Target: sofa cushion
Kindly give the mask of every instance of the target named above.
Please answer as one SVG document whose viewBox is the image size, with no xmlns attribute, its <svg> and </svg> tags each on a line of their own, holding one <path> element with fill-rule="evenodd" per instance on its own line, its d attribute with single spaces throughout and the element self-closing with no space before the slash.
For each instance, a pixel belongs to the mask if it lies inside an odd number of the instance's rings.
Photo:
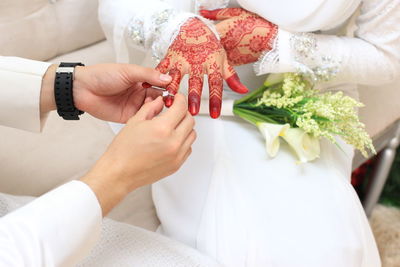
<svg viewBox="0 0 400 267">
<path fill-rule="evenodd" d="M 97 15 L 97 0 L 60 0 L 56 1 L 40 0 L 1 0 L 0 5 L 0 55 L 18 56 L 38 60 L 45 60 L 83 47 L 94 43 L 104 39 L 104 35 L 98 22 Z"/>
</svg>

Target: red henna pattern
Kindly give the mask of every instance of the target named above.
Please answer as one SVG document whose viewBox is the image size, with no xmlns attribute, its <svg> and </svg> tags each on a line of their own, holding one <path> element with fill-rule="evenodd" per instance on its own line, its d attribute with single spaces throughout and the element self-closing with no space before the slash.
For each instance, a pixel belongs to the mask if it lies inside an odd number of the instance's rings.
<svg viewBox="0 0 400 267">
<path fill-rule="evenodd" d="M 241 8 L 226 8 L 226 9 L 206 10 L 200 10 L 200 14 L 204 17 L 213 20 L 220 20 L 238 16 L 246 14 L 248 12 Z"/>
<path fill-rule="evenodd" d="M 189 110 L 192 115 L 197 115 L 199 111 L 203 84 L 203 80 L 201 76 L 198 76 L 193 73 L 192 73 L 190 78 L 189 81 L 189 93 L 188 97 L 189 103 Z"/>
<path fill-rule="evenodd" d="M 165 58 L 160 62 L 156 68 L 158 70 L 163 73 L 166 73 L 168 71 L 170 64 L 170 59 L 171 58 L 167 57 Z"/>
<path fill-rule="evenodd" d="M 270 50 L 271 48 L 270 44 L 269 43 L 268 37 L 264 37 L 259 35 L 254 35 L 249 42 L 249 48 L 253 53 L 258 54 L 259 54 L 266 50 Z"/>
<path fill-rule="evenodd" d="M 219 116 L 221 107 L 222 97 L 223 77 L 227 78 L 228 84 L 235 92 L 246 93 L 248 90 L 240 81 L 232 67 L 228 66 L 226 53 L 223 46 L 211 30 L 202 22 L 196 18 L 188 20 L 181 28 L 179 34 L 170 47 L 165 58 L 156 68 L 165 73 L 169 71 L 170 75 L 173 76 L 173 80 L 167 88 L 168 91 L 174 94 L 178 91 L 181 77 L 190 72 L 189 85 L 189 110 L 193 116 L 199 112 L 203 82 L 203 78 L 207 67 L 209 71 L 210 97 L 210 114 L 214 119 Z M 165 100 L 166 106 L 172 105 L 172 98 L 168 96 Z"/>
<path fill-rule="evenodd" d="M 210 66 L 210 70 L 208 74 L 208 78 L 210 89 L 210 94 L 209 111 L 212 118 L 219 118 L 222 102 L 223 78 L 220 70 L 220 66 L 218 66 L 215 62 Z"/>
<path fill-rule="evenodd" d="M 223 9 L 218 13 L 217 17 L 222 18 L 227 18 L 236 17 L 242 15 L 248 14 L 249 13 L 245 10 L 241 8 L 226 8 L 228 9 Z"/>
<path fill-rule="evenodd" d="M 236 17 L 232 15 L 240 13 L 237 9 L 225 9 L 220 12 L 222 17 L 223 16 L 228 13 L 232 14 L 231 18 L 224 21 L 217 25 L 217 28 L 221 36 L 221 42 L 227 53 L 229 62 L 234 65 L 241 65 L 257 61 L 262 52 L 265 51 L 271 50 L 271 44 L 277 33 L 277 26 L 267 21 L 255 14 L 242 9 L 242 14 Z"/>
<path fill-rule="evenodd" d="M 158 67 L 159 70 L 167 70 L 172 62 L 180 62 L 180 65 L 176 65 L 173 69 L 169 71 L 170 75 L 174 77 L 177 72 L 179 72 L 179 79 L 174 79 L 166 89 L 175 95 L 179 87 L 180 78 L 190 69 L 189 88 L 189 110 L 193 116 L 199 112 L 202 87 L 205 68 L 205 64 L 209 64 L 213 62 L 224 53 L 223 47 L 216 37 L 206 25 L 198 19 L 190 19 L 181 27 L 180 32 L 169 49 L 166 58 L 162 61 Z M 222 88 L 223 79 L 220 68 L 213 73 L 212 79 L 214 84 L 220 83 Z M 213 90 L 210 90 L 210 94 L 214 94 L 214 97 L 221 99 L 221 92 L 217 93 L 212 93 Z M 165 102 L 168 107 L 172 104 L 172 100 L 167 98 Z M 218 75 L 219 82 L 216 80 Z"/>
</svg>

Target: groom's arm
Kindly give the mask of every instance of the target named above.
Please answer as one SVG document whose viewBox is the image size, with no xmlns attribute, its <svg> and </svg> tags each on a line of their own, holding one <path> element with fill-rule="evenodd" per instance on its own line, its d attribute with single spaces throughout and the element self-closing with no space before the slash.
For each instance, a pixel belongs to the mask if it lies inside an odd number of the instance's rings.
<svg viewBox="0 0 400 267">
<path fill-rule="evenodd" d="M 64 262 L 68 264 L 73 262 L 64 259 L 80 258 L 87 253 L 99 236 L 102 215 L 101 208 L 94 192 L 85 183 L 78 181 L 73 181 L 45 195 L 24 207 L 0 219 L 0 266 L 54 266 Z M 40 131 L 44 123 L 47 112 L 41 112 L 41 107 L 50 110 L 54 95 L 49 92 L 42 91 L 43 77 L 48 73 L 46 81 L 51 83 L 53 69 L 49 63 L 35 61 L 13 57 L 4 57 L 0 56 L 0 125 L 36 132 Z"/>
<path fill-rule="evenodd" d="M 106 152 L 93 168 L 79 181 L 72 181 L 53 190 L 23 207 L 7 215 L 0 219 L 0 266 L 72 266 L 86 255 L 98 238 L 100 229 L 102 215 L 106 214 L 127 194 L 139 187 L 151 183 L 176 171 L 189 155 L 195 138 L 193 118 L 187 114 L 187 103 L 182 95 L 177 95 L 175 105 L 161 116 L 154 118 L 162 109 L 163 103 L 161 98 L 151 101 L 147 98 L 147 103 L 128 121 L 127 125 L 115 139 Z M 54 67 L 49 68 L 49 64 L 14 58 L 0 58 L 0 80 L 3 84 L 0 94 L 0 101 L 9 100 L 7 108 L 0 110 L 0 123 L 6 122 L 6 125 L 35 131 L 39 131 L 42 117 L 55 108 L 53 97 Z M 135 73 L 138 84 L 145 81 L 155 84 L 166 83 L 160 80 L 158 72 L 136 66 Z M 11 64 L 5 64 L 14 60 L 19 63 L 11 70 Z M 121 79 L 125 80 L 126 76 L 121 74 Z M 119 69 L 114 64 L 112 70 Z M 118 84 L 118 80 L 113 80 L 113 84 Z M 108 72 L 100 73 L 102 77 Z M 123 70 L 127 66 L 120 66 Z"/>
<path fill-rule="evenodd" d="M 40 96 L 42 83 L 42 79 L 51 64 L 48 63 L 13 57 L 0 56 L 0 125 L 36 132 L 40 131 L 45 120 L 45 116 L 41 117 L 40 110 Z"/>
</svg>

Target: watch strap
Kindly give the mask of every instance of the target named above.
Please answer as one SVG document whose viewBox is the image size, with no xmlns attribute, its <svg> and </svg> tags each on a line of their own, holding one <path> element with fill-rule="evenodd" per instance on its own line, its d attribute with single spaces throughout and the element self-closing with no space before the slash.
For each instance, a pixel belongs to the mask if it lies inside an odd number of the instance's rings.
<svg viewBox="0 0 400 267">
<path fill-rule="evenodd" d="M 57 112 L 63 119 L 68 120 L 79 120 L 79 115 L 82 115 L 84 112 L 77 109 L 74 104 L 73 92 L 74 68 L 77 66 L 85 66 L 81 63 L 66 63 L 62 62 L 56 72 L 54 88 L 55 99 L 57 108 Z"/>
</svg>

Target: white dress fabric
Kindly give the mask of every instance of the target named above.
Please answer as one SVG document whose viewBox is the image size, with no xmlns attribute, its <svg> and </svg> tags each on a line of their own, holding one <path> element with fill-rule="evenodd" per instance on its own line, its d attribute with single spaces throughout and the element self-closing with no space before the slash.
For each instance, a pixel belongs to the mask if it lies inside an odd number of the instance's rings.
<svg viewBox="0 0 400 267">
<path fill-rule="evenodd" d="M 213 120 L 206 116 L 196 116 L 196 129 L 199 137 L 193 147 L 193 154 L 178 173 L 153 185 L 153 198 L 161 224 L 159 232 L 186 243 L 211 256 L 226 266 L 321 267 L 373 267 L 380 266 L 379 254 L 367 219 L 359 200 L 350 183 L 353 153 L 352 148 L 338 140 L 343 150 L 325 141 L 321 142 L 321 157 L 314 162 L 300 165 L 296 164 L 296 158 L 288 146 L 283 145 L 276 158 L 268 160 L 262 138 L 255 127 L 237 118 L 223 118 Z M 317 76 L 324 70 L 336 77 L 328 83 L 322 83 L 321 90 L 341 90 L 357 99 L 358 84 L 369 84 L 380 86 L 393 81 L 399 74 L 400 7 L 398 0 L 372 0 L 358 1 L 314 0 L 296 2 L 297 19 L 288 15 L 287 1 L 240 0 L 240 5 L 269 19 L 269 14 L 274 14 L 273 21 L 280 27 L 275 49 L 270 53 L 263 55 L 255 65 L 256 75 L 270 72 L 307 71 Z M 117 4 L 115 0 L 101 0 L 100 5 L 100 18 L 108 38 L 126 44 L 128 55 L 123 59 L 138 64 L 155 65 L 150 52 L 144 54 L 139 51 L 142 42 L 146 42 L 145 34 L 132 42 L 132 24 L 117 25 L 118 10 L 113 14 L 108 13 L 108 20 L 102 19 L 108 1 Z M 225 7 L 228 1 L 188 1 L 163 1 L 162 5 L 168 4 L 178 12 L 194 11 L 200 6 Z M 238 69 L 242 81 L 251 88 L 259 87 L 263 79 L 256 79 L 249 66 L 243 66 Z M 141 14 L 148 2 L 128 1 L 132 11 L 126 21 L 134 21 Z M 180 25 L 167 18 L 164 27 L 172 28 Z M 350 27 L 352 19 L 350 15 L 358 12 L 355 29 Z M 239 97 L 226 90 L 224 98 Z M 156 9 L 160 2 L 153 0 L 148 4 Z M 115 36 L 115 28 L 121 29 L 126 34 Z M 181 91 L 186 92 L 187 83 L 182 80 Z M 304 31 L 328 30 L 324 32 L 300 33 Z M 122 126 L 112 125 L 116 131 Z M 115 47 L 117 55 L 119 48 Z"/>
</svg>

